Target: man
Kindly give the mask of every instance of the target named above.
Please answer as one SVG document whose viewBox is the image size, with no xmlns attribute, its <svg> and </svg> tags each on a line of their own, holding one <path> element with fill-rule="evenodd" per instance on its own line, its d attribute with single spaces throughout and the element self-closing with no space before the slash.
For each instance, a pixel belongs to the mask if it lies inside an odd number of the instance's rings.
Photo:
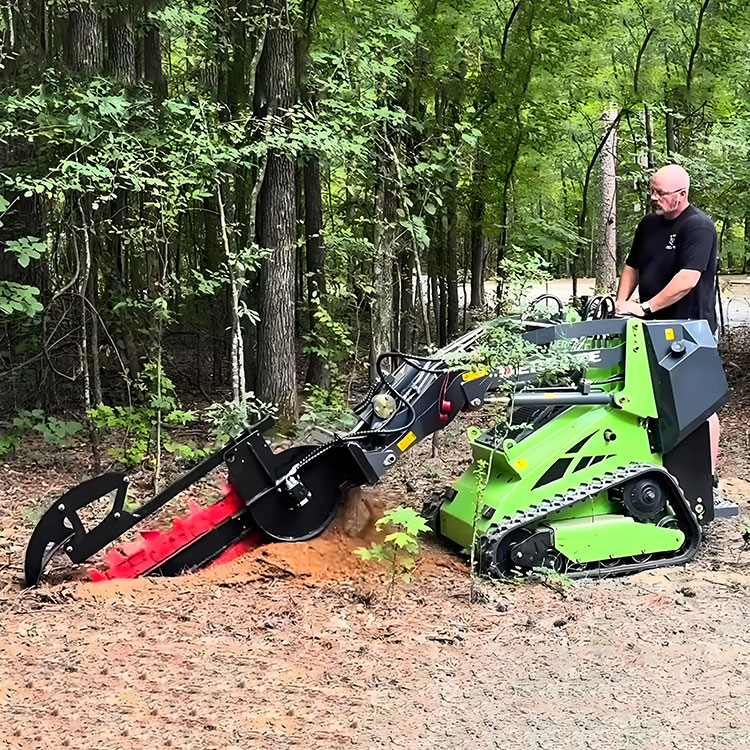
<svg viewBox="0 0 750 750">
<path fill-rule="evenodd" d="M 616 309 L 617 313 L 660 319 L 706 319 L 715 334 L 717 327 L 715 304 L 716 300 L 717 236 L 715 226 L 709 217 L 688 202 L 690 180 L 687 173 L 681 166 L 673 164 L 659 169 L 650 179 L 650 194 L 652 213 L 643 218 L 637 228 L 617 292 Z M 712 466 L 714 470 L 718 452 L 719 430 L 718 417 L 714 414 L 709 418 Z M 629 300 L 637 286 L 639 290 L 640 302 Z"/>
</svg>

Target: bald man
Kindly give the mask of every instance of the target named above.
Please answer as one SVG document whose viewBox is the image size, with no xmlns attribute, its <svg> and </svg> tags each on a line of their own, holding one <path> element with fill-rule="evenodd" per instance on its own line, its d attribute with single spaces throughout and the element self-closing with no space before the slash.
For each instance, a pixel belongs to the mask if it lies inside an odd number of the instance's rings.
<svg viewBox="0 0 750 750">
<path fill-rule="evenodd" d="M 705 319 L 716 334 L 716 305 L 717 235 L 714 224 L 708 216 L 688 202 L 690 178 L 681 166 L 673 164 L 659 169 L 650 179 L 650 194 L 652 213 L 644 217 L 638 225 L 619 285 L 616 300 L 617 313 L 660 319 Z M 709 418 L 712 466 L 715 470 L 719 438 L 719 418 L 714 414 Z M 629 300 L 637 286 L 639 290 L 640 302 Z"/>
<path fill-rule="evenodd" d="M 637 228 L 617 292 L 616 307 L 618 313 L 661 319 L 704 319 L 708 321 L 712 331 L 716 332 L 716 298 L 717 236 L 715 226 L 709 217 L 688 202 L 690 180 L 687 173 L 681 166 L 672 164 L 664 167 L 654 174 L 650 182 L 651 213 L 642 219 Z M 636 287 L 639 287 L 640 302 L 629 300 Z"/>
</svg>

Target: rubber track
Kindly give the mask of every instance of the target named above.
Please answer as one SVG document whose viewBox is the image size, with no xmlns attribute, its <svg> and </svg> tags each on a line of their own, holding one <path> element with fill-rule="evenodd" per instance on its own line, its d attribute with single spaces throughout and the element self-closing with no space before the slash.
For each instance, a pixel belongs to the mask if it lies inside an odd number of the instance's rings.
<svg viewBox="0 0 750 750">
<path fill-rule="evenodd" d="M 674 476 L 661 466 L 644 463 L 637 463 L 606 473 L 566 494 L 559 494 L 490 525 L 484 539 L 481 551 L 482 558 L 489 561 L 484 567 L 485 573 L 495 578 L 507 576 L 508 572 L 500 569 L 494 561 L 496 548 L 509 534 L 525 527 L 539 524 L 551 513 L 572 507 L 595 496 L 603 491 L 616 487 L 631 479 L 648 474 L 657 473 L 667 479 L 672 490 L 672 496 L 669 501 L 677 517 L 688 531 L 686 535 L 687 544 L 674 558 L 664 558 L 636 563 L 631 562 L 600 569 L 593 568 L 580 571 L 571 571 L 565 574 L 571 578 L 607 576 L 627 574 L 649 569 L 682 564 L 691 560 L 697 552 L 702 538 L 702 526 Z"/>
</svg>

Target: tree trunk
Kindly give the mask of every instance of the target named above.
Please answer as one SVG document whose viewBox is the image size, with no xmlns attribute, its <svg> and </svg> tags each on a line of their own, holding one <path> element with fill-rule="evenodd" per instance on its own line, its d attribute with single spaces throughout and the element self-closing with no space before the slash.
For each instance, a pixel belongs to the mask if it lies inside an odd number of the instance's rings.
<svg viewBox="0 0 750 750">
<path fill-rule="evenodd" d="M 143 42 L 143 73 L 145 80 L 149 82 L 158 98 L 166 98 L 167 90 L 166 80 L 163 73 L 161 49 L 161 39 L 159 26 L 150 14 L 159 6 L 155 0 L 144 0 L 144 10 L 145 20 Z"/>
<path fill-rule="evenodd" d="M 459 311 L 458 288 L 458 228 L 457 199 L 456 195 L 457 185 L 452 185 L 446 202 L 447 222 L 447 240 L 446 245 L 447 263 L 446 267 L 447 273 L 446 277 L 447 287 L 447 330 L 448 340 L 452 340 L 458 332 L 458 315 Z"/>
<path fill-rule="evenodd" d="M 481 308 L 485 305 L 484 282 L 485 252 L 484 222 L 485 206 L 481 193 L 474 196 L 469 207 L 471 264 L 471 285 L 470 308 Z"/>
<path fill-rule="evenodd" d="M 675 123 L 673 115 L 671 112 L 667 112 L 665 125 L 667 157 L 668 159 L 677 151 L 675 133 Z"/>
<path fill-rule="evenodd" d="M 48 56 L 46 26 L 48 19 L 47 3 L 42 0 L 16 0 L 3 4 L 0 14 L 2 21 L 0 27 L 0 80 L 12 81 L 23 75 L 35 72 L 47 62 Z"/>
<path fill-rule="evenodd" d="M 129 5 L 123 4 L 114 8 L 107 20 L 107 67 L 109 75 L 121 83 L 132 86 L 137 80 L 134 30 Z"/>
<path fill-rule="evenodd" d="M 288 155 L 275 149 L 268 152 L 264 177 L 260 191 L 258 211 L 258 244 L 270 254 L 262 263 L 260 283 L 261 292 L 257 376 L 257 391 L 261 399 L 278 404 L 281 417 L 294 422 L 297 416 L 296 363 L 294 334 L 295 316 L 295 260 L 296 256 L 295 197 L 295 167 Z M 267 118 L 283 118 L 294 102 L 295 80 L 294 30 L 289 27 L 283 0 L 273 0 L 265 4 L 269 13 L 269 25 L 258 71 L 257 94 Z"/>
<path fill-rule="evenodd" d="M 400 295 L 398 306 L 400 314 L 399 347 L 400 351 L 409 352 L 413 351 L 414 334 L 415 328 L 413 277 L 414 261 L 414 255 L 411 243 L 403 243 L 399 253 Z"/>
<path fill-rule="evenodd" d="M 372 351 L 370 371 L 371 381 L 377 377 L 375 365 L 378 356 L 383 353 L 392 349 L 393 315 L 393 270 L 395 253 L 398 198 L 396 190 L 397 182 L 393 160 L 383 147 L 378 163 L 378 182 L 376 198 L 374 242 L 374 295 L 372 303 Z"/>
<path fill-rule="evenodd" d="M 320 325 L 313 313 L 316 307 L 316 300 L 325 307 L 326 301 L 326 284 L 325 265 L 326 251 L 323 233 L 324 229 L 323 222 L 320 164 L 317 156 L 311 154 L 304 164 L 304 185 L 306 261 L 308 276 L 308 304 L 311 311 L 311 328 L 314 336 Z M 306 380 L 311 384 L 324 388 L 330 388 L 330 372 L 325 358 L 315 352 L 311 351 Z"/>
<path fill-rule="evenodd" d="M 654 148 L 653 121 L 651 111 L 648 105 L 644 104 L 644 119 L 647 147 L 647 166 L 650 171 L 654 166 Z"/>
<path fill-rule="evenodd" d="M 721 221 L 721 230 L 718 237 L 717 262 L 717 274 L 723 272 L 728 273 L 732 273 L 731 255 L 728 250 L 725 259 L 723 254 L 724 248 L 724 239 L 725 233 L 729 228 L 730 224 L 730 220 L 726 215 Z M 723 258 L 725 262 L 722 264 Z"/>
<path fill-rule="evenodd" d="M 432 250 L 434 259 L 434 266 L 436 273 L 435 301 L 436 323 L 436 336 L 439 347 L 444 347 L 447 343 L 447 333 L 448 299 L 446 273 L 447 267 L 447 254 L 444 211 L 440 209 L 435 216 L 435 228 L 433 232 Z"/>
<path fill-rule="evenodd" d="M 226 326 L 225 295 L 218 294 L 209 298 L 211 321 L 212 379 L 214 386 L 221 384 L 224 380 L 223 373 L 223 361 L 227 346 L 225 336 Z M 219 208 L 216 194 L 203 199 L 204 236 L 202 265 L 209 271 L 218 271 L 222 261 L 222 254 L 218 238 L 218 222 Z"/>
<path fill-rule="evenodd" d="M 428 265 L 428 274 L 429 296 L 432 302 L 433 314 L 433 318 L 435 325 L 436 338 L 439 340 L 440 321 L 442 315 L 439 288 L 439 277 L 437 269 L 437 265 L 434 251 L 431 251 Z"/>
<path fill-rule="evenodd" d="M 69 18 L 69 41 L 67 49 L 69 64 L 72 72 L 77 75 L 93 75 L 99 72 L 102 67 L 103 46 L 101 21 L 98 10 L 91 3 L 84 0 L 80 0 L 70 7 Z"/>
<path fill-rule="evenodd" d="M 231 377 L 234 403 L 244 407 L 246 403 L 247 384 L 246 379 L 244 340 L 240 312 L 241 301 L 245 283 L 245 269 L 233 259 L 236 257 L 236 246 L 233 241 L 233 232 L 230 236 L 228 212 L 231 216 L 231 207 L 225 205 L 225 194 L 229 197 L 229 188 L 218 179 L 216 193 L 219 212 L 220 225 L 225 255 L 230 272 L 230 303 L 229 307 L 231 322 Z"/>
<path fill-rule="evenodd" d="M 617 267 L 617 243 L 616 222 L 617 214 L 616 179 L 617 129 L 612 127 L 601 151 L 600 161 L 601 177 L 600 236 L 596 255 L 595 286 L 596 293 L 605 294 L 612 294 L 615 290 Z M 616 117 L 616 112 L 608 111 L 602 117 L 605 134 Z"/>
</svg>

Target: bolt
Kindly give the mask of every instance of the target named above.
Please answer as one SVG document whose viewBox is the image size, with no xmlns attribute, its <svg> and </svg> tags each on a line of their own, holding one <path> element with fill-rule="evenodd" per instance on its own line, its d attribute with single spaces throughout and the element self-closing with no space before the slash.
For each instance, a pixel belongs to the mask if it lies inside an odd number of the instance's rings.
<svg viewBox="0 0 750 750">
<path fill-rule="evenodd" d="M 115 512 L 114 514 L 114 518 L 116 519 L 120 518 L 121 515 L 120 512 Z"/>
<path fill-rule="evenodd" d="M 471 405 L 474 407 L 480 407 L 482 402 L 480 398 L 476 398 L 471 401 Z"/>
<path fill-rule="evenodd" d="M 396 458 L 394 454 L 393 453 L 389 453 L 384 460 L 384 464 L 385 466 L 389 466 L 393 464 L 395 462 Z"/>
<path fill-rule="evenodd" d="M 130 477 L 126 475 L 126 476 L 123 477 L 123 483 L 129 483 L 130 481 Z"/>
<path fill-rule="evenodd" d="M 62 503 L 61 502 L 58 506 L 58 510 L 60 511 L 64 511 L 65 509 L 65 505 Z"/>
<path fill-rule="evenodd" d="M 73 547 L 69 545 L 69 546 L 66 547 L 66 551 L 69 553 L 73 551 Z"/>
</svg>

